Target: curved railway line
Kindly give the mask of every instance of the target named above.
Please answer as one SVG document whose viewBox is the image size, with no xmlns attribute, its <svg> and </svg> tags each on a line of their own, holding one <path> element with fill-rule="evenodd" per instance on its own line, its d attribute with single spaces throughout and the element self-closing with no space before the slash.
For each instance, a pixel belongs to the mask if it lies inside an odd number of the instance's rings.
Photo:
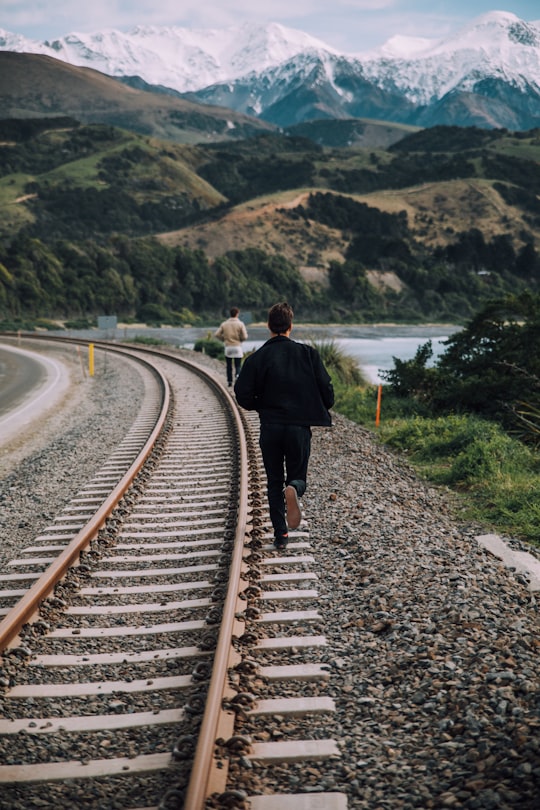
<svg viewBox="0 0 540 810">
<path fill-rule="evenodd" d="M 307 525 L 304 520 L 285 552 L 275 552 L 266 509 L 265 479 L 257 445 L 258 421 L 242 411 L 215 375 L 165 352 L 95 343 L 97 351 L 120 351 L 151 368 L 154 382 L 128 434 L 101 469 L 72 499 L 46 530 L 11 563 L 0 590 L 0 650 L 17 677 L 0 676 L 5 689 L 0 734 L 0 807 L 181 808 L 252 808 L 256 810 L 345 810 L 346 794 L 321 791 L 291 793 L 279 770 L 284 763 L 335 763 L 341 753 L 324 722 L 336 709 L 324 689 L 330 675 L 323 621 L 316 609 L 317 593 Z"/>
</svg>

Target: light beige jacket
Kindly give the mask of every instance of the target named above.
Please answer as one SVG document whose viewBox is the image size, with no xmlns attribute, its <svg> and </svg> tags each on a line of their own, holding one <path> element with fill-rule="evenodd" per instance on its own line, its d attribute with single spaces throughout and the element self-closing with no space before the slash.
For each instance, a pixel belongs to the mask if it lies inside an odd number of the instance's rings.
<svg viewBox="0 0 540 810">
<path fill-rule="evenodd" d="M 237 317 L 230 317 L 229 319 L 223 322 L 213 336 L 224 342 L 226 346 L 240 346 L 243 340 L 247 340 L 248 337 L 246 328 L 243 322 Z"/>
</svg>

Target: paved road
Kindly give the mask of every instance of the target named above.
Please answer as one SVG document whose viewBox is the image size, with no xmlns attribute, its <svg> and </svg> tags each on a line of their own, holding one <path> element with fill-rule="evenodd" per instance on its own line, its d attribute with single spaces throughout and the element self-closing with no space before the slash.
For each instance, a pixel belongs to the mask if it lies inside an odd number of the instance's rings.
<svg viewBox="0 0 540 810">
<path fill-rule="evenodd" d="M 38 359 L 25 352 L 19 351 L 11 347 L 0 346 L 0 417 L 12 410 L 29 397 L 34 390 L 42 384 L 47 375 L 45 366 Z"/>
<path fill-rule="evenodd" d="M 6 344 L 0 344 L 0 444 L 4 444 L 47 410 L 65 393 L 68 380 L 68 374 L 65 366 L 56 360 L 37 353 Z"/>
</svg>

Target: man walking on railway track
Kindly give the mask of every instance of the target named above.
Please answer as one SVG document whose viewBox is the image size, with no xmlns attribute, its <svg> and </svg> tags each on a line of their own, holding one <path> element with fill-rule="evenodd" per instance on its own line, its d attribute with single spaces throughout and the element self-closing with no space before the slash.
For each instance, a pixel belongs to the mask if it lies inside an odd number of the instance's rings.
<svg viewBox="0 0 540 810">
<path fill-rule="evenodd" d="M 245 359 L 234 389 L 239 405 L 247 410 L 257 410 L 260 420 L 260 446 L 267 477 L 267 488 L 270 516 L 274 533 L 274 544 L 277 549 L 284 549 L 288 542 L 288 529 L 298 528 L 302 518 L 299 501 L 306 489 L 307 470 L 311 447 L 311 426 L 331 426 L 330 409 L 334 402 L 334 392 L 330 377 L 317 350 L 311 346 L 290 340 L 294 310 L 285 302 L 276 304 L 269 310 L 268 326 L 271 336 L 259 349 Z"/>
<path fill-rule="evenodd" d="M 226 369 L 228 385 L 230 388 L 233 383 L 233 361 L 236 379 L 240 371 L 243 354 L 242 342 L 246 340 L 248 336 L 245 325 L 239 318 L 239 309 L 233 306 L 230 310 L 230 317 L 220 325 L 214 336 L 225 343 L 225 349 Z"/>
</svg>

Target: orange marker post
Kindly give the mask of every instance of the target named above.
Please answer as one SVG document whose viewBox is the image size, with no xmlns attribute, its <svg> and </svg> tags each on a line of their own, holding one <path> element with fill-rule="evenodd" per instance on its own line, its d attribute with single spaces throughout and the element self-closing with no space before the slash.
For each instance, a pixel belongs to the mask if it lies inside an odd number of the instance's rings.
<svg viewBox="0 0 540 810">
<path fill-rule="evenodd" d="M 378 389 L 377 400 L 376 413 L 376 417 L 375 422 L 376 426 L 379 426 L 380 420 L 381 403 L 382 393 L 382 384 L 379 384 Z"/>
</svg>

